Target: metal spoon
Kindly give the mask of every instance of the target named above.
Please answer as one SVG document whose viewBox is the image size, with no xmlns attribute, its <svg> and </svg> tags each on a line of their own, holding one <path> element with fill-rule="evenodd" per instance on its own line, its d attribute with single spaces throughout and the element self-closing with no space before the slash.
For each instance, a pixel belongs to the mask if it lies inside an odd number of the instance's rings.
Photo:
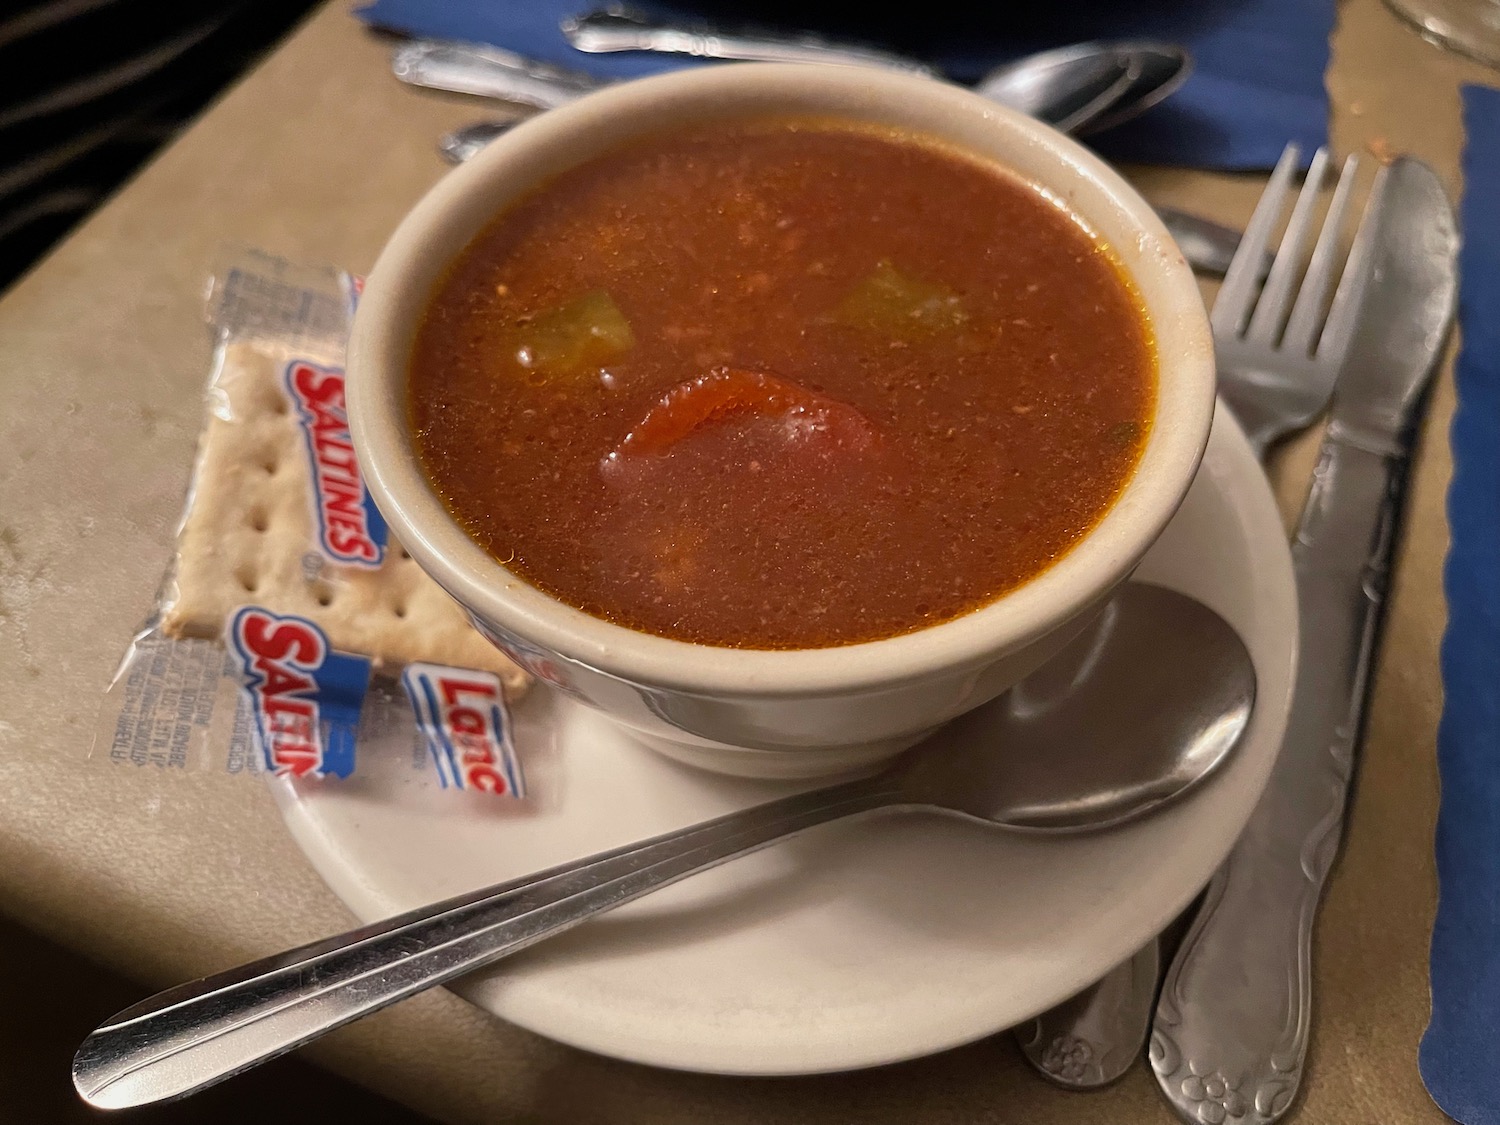
<svg viewBox="0 0 1500 1125">
<path fill-rule="evenodd" d="M 1180 87 L 1191 72 L 1191 59 L 1184 47 L 1153 41 L 1103 41 L 1084 43 L 1031 55 L 989 72 L 973 89 L 982 96 L 1037 117 L 1064 132 L 1081 135 L 1101 132 L 1136 117 L 1163 101 Z"/>
<path fill-rule="evenodd" d="M 1225 761 L 1249 722 L 1255 691 L 1254 667 L 1240 638 L 1220 616 L 1182 593 L 1133 583 L 1056 658 L 1000 699 L 960 719 L 878 774 L 790 796 L 422 909 L 169 990 L 118 1014 L 85 1039 L 73 1061 L 74 1084 L 85 1101 L 102 1108 L 125 1108 L 188 1094 L 310 1041 L 337 1027 L 485 965 L 627 901 L 825 822 L 888 810 L 937 812 L 1011 829 L 1072 832 L 1117 825 L 1158 810 L 1210 775 Z"/>
<path fill-rule="evenodd" d="M 1192 66 L 1187 50 L 1173 44 L 1144 41 L 1084 43 L 1035 54 L 991 70 L 974 87 L 979 94 L 1043 119 L 1063 131 L 1084 134 L 1114 126 L 1158 104 L 1184 82 Z M 573 48 L 590 53 L 641 51 L 749 61 L 798 62 L 875 66 L 938 77 L 936 70 L 918 61 L 868 45 L 837 43 L 813 34 L 721 26 L 705 22 L 678 23 L 623 6 L 613 6 L 562 20 L 561 29 Z"/>
</svg>

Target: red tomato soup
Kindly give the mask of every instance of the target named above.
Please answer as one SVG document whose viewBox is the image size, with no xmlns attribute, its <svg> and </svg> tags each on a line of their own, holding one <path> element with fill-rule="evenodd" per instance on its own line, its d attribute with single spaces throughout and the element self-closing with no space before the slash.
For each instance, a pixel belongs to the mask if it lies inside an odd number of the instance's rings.
<svg viewBox="0 0 1500 1125">
<path fill-rule="evenodd" d="M 455 518 L 494 558 L 538 588 L 586 612 L 636 630 L 703 644 L 762 649 L 812 648 L 878 640 L 949 620 L 992 601 L 1053 565 L 1101 519 L 1134 471 L 1151 424 L 1157 384 L 1153 341 L 1138 298 L 1112 254 L 1062 206 L 1015 176 L 928 140 L 837 120 L 741 120 L 643 139 L 570 170 L 505 210 L 465 249 L 434 293 L 418 331 L 410 366 L 409 410 L 420 460 Z"/>
</svg>

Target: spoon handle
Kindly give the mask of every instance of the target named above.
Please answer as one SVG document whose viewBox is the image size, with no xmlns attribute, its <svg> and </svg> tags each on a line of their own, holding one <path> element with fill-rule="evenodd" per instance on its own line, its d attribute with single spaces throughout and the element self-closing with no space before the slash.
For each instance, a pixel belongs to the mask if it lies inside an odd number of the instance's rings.
<svg viewBox="0 0 1500 1125">
<path fill-rule="evenodd" d="M 557 108 L 607 84 L 592 76 L 532 60 L 495 47 L 438 40 L 419 39 L 400 46 L 393 55 L 392 72 L 398 79 L 411 85 L 490 98 L 543 110 Z"/>
<path fill-rule="evenodd" d="M 727 60 L 873 66 L 931 76 L 937 73 L 928 66 L 898 54 L 863 45 L 835 43 L 811 34 L 789 34 L 759 29 L 721 27 L 699 22 L 677 24 L 628 10 L 606 9 L 563 20 L 562 31 L 573 48 L 588 53 L 609 53 L 625 51 L 646 51 Z"/>
<path fill-rule="evenodd" d="M 1149 1031 L 1160 968 L 1160 939 L 1156 937 L 1093 986 L 1036 1018 L 1032 1023 L 1016 1030 L 1016 1037 L 1025 1057 L 1043 1076 L 1068 1089 L 1084 1090 L 1102 1088 L 1124 1075 L 1140 1057 Z"/>
<path fill-rule="evenodd" d="M 1166 207 L 1158 207 L 1157 211 L 1183 254 L 1197 272 L 1222 278 L 1227 271 L 1240 242 L 1240 232 L 1202 217 Z M 1262 274 L 1269 272 L 1270 256 L 1269 251 L 1261 267 Z"/>
<path fill-rule="evenodd" d="M 889 775 L 876 776 L 794 795 L 417 910 L 162 992 L 114 1016 L 84 1040 L 73 1062 L 74 1085 L 85 1101 L 99 1108 L 127 1108 L 186 1095 L 284 1053 L 356 1019 L 490 963 L 604 911 L 816 825 L 904 803 Z"/>
</svg>

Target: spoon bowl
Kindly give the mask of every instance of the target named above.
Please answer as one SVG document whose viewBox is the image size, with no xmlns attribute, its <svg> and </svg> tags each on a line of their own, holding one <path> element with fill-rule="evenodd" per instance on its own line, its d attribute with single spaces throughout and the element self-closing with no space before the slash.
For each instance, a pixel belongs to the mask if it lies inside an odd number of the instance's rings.
<svg viewBox="0 0 1500 1125">
<path fill-rule="evenodd" d="M 1099 132 L 1139 116 L 1175 92 L 1191 73 L 1191 59 L 1185 49 L 1171 44 L 1146 41 L 1100 42 L 1083 43 L 1027 56 L 988 72 L 974 88 L 981 95 L 1042 120 L 1064 132 L 1081 135 Z"/>
<path fill-rule="evenodd" d="M 1240 637 L 1215 613 L 1186 595 L 1138 582 L 1127 587 L 1086 631 L 1037 671 L 1006 694 L 950 723 L 906 759 L 904 783 L 915 793 L 929 792 L 932 805 L 1012 829 L 1048 832 L 1094 831 L 1135 820 L 1173 801 L 1213 773 L 1225 762 L 1248 725 L 1255 695 L 1255 672 Z M 1100 715 L 1115 716 L 1121 721 L 1101 728 Z"/>
<path fill-rule="evenodd" d="M 1121 90 L 1113 106 L 1103 111 L 1083 128 L 1083 132 L 1093 134 L 1113 128 L 1150 110 L 1177 91 L 1191 75 L 1193 63 L 1191 54 L 1184 48 L 1169 43 L 1140 41 L 1135 43 L 1113 44 L 1116 50 L 1127 52 L 1131 58 L 1132 72 L 1129 84 Z"/>
<path fill-rule="evenodd" d="M 1221 617 L 1184 594 L 1134 583 L 1052 662 L 998 701 L 935 736 L 880 773 L 800 793 L 414 911 L 169 990 L 118 1014 L 86 1038 L 74 1059 L 73 1080 L 82 1099 L 100 1108 L 123 1108 L 183 1096 L 288 1051 L 351 1021 L 485 965 L 661 887 L 827 822 L 886 811 L 946 813 L 1013 830 L 1072 832 L 1115 825 L 1149 814 L 1195 787 L 1224 763 L 1247 725 L 1256 690 L 1253 664 L 1240 638 Z"/>
</svg>

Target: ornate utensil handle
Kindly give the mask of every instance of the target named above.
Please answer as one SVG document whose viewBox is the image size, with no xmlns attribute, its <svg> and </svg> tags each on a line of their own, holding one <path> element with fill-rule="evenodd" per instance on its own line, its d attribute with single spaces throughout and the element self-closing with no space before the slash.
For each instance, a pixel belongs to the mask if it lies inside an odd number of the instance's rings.
<svg viewBox="0 0 1500 1125">
<path fill-rule="evenodd" d="M 1156 937 L 1094 985 L 1016 1030 L 1017 1041 L 1028 1060 L 1041 1074 L 1064 1088 L 1078 1090 L 1098 1089 L 1118 1079 L 1138 1060 L 1149 1029 L 1159 973 L 1160 940 Z"/>
<path fill-rule="evenodd" d="M 811 63 L 874 66 L 931 76 L 937 73 L 928 66 L 895 53 L 857 44 L 837 44 L 810 34 L 788 34 L 759 29 L 719 27 L 705 23 L 673 24 L 627 9 L 611 8 L 564 20 L 561 28 L 573 47 L 584 52 L 652 51 L 726 60 Z"/>
<path fill-rule="evenodd" d="M 436 40 L 417 40 L 399 47 L 393 57 L 392 69 L 396 77 L 413 85 L 492 98 L 545 110 L 562 106 L 605 84 L 592 76 L 544 64 L 497 48 Z"/>
</svg>

